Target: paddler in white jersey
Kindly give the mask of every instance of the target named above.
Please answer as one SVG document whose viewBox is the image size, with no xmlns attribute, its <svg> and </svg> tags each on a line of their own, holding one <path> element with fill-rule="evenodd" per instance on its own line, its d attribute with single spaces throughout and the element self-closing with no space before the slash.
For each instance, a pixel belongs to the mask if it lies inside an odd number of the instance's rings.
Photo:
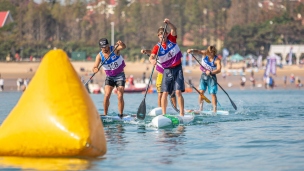
<svg viewBox="0 0 304 171">
<path fill-rule="evenodd" d="M 119 40 L 116 44 L 114 48 L 114 46 L 109 46 L 109 41 L 105 38 L 103 38 L 99 40 L 99 45 L 101 49 L 101 51 L 97 54 L 93 69 L 94 73 L 98 72 L 98 67 L 101 63 L 105 62 L 102 66 L 106 74 L 105 85 L 104 104 L 103 102 L 104 110 L 104 115 L 107 115 L 108 109 L 110 103 L 109 101 L 112 91 L 115 87 L 117 88 L 118 106 L 119 114 L 117 115 L 121 118 L 123 117 L 124 103 L 124 97 L 123 99 L 124 90 L 126 79 L 124 71 L 125 63 L 124 58 L 120 55 L 120 51 L 126 48 L 126 46 L 123 42 Z M 110 52 L 115 51 L 112 53 Z"/>
<path fill-rule="evenodd" d="M 180 111 L 180 116 L 184 116 L 184 99 L 181 93 L 185 91 L 184 79 L 181 61 L 182 54 L 179 47 L 177 43 L 177 39 L 176 28 L 170 21 L 167 17 L 164 21 L 171 29 L 170 34 L 163 28 L 158 28 L 158 35 L 159 41 L 153 48 L 150 55 L 149 60 L 151 64 L 156 65 L 156 69 L 160 67 L 164 68 L 162 81 L 161 88 L 162 93 L 163 91 L 161 103 L 162 111 L 163 115 L 167 114 L 166 113 L 167 103 L 167 97 L 170 92 L 171 95 L 174 90 Z M 156 64 L 159 62 L 160 66 Z"/>
<path fill-rule="evenodd" d="M 208 91 L 212 98 L 213 112 L 216 113 L 217 109 L 217 98 L 216 94 L 218 89 L 217 84 L 217 79 L 216 74 L 219 74 L 221 71 L 221 62 L 219 58 L 217 56 L 217 51 L 215 47 L 213 46 L 209 46 L 207 50 L 203 50 L 189 49 L 188 48 L 187 53 L 198 54 L 202 55 L 202 61 L 201 63 L 203 67 L 199 67 L 203 72 L 200 79 L 199 91 L 204 94 L 208 86 Z M 203 100 L 200 95 L 199 97 L 200 111 L 204 110 L 203 109 Z"/>
</svg>

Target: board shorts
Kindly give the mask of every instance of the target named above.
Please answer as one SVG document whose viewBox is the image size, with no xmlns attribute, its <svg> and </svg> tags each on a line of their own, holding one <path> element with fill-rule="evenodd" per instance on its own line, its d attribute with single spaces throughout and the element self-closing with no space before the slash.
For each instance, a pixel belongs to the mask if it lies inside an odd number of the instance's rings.
<svg viewBox="0 0 304 171">
<path fill-rule="evenodd" d="M 179 65 L 173 68 L 168 68 L 164 69 L 162 82 L 161 87 L 162 92 L 167 92 L 170 94 L 174 91 L 179 90 L 182 92 L 186 91 L 185 90 L 185 87 L 183 73 L 182 67 L 183 66 Z"/>
<path fill-rule="evenodd" d="M 105 83 L 105 85 L 109 85 L 109 86 L 113 87 L 117 86 L 115 87 L 123 86 L 124 88 L 126 80 L 125 74 L 126 73 L 122 72 L 121 73 L 115 76 L 106 76 Z"/>
<path fill-rule="evenodd" d="M 157 93 L 162 93 L 161 88 L 162 81 L 163 77 L 163 74 L 158 72 L 156 80 L 156 83 Z"/>
<path fill-rule="evenodd" d="M 199 90 L 203 90 L 205 92 L 208 86 L 208 90 L 209 94 L 217 94 L 218 89 L 217 84 L 217 79 L 215 75 L 209 76 L 208 76 L 204 73 L 202 73 L 200 80 Z M 214 78 L 211 78 L 212 77 Z"/>
</svg>

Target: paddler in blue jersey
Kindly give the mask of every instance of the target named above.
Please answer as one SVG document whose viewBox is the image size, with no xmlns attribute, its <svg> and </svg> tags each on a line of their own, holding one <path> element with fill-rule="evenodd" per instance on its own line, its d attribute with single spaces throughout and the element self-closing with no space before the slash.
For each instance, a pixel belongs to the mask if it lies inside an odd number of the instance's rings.
<svg viewBox="0 0 304 171">
<path fill-rule="evenodd" d="M 216 94 L 218 89 L 217 84 L 217 79 L 216 74 L 219 74 L 221 71 L 221 62 L 217 55 L 217 51 L 215 47 L 213 46 L 210 46 L 205 50 L 188 49 L 186 53 L 197 54 L 202 55 L 202 63 L 201 61 L 202 66 L 200 68 L 202 72 L 202 74 L 200 80 L 199 90 L 203 95 L 205 91 L 206 91 L 208 86 L 208 91 L 212 98 L 213 112 L 216 113 L 217 109 L 217 98 Z M 203 109 L 203 100 L 200 95 L 199 97 L 200 111 L 204 110 Z"/>
<path fill-rule="evenodd" d="M 119 114 L 117 115 L 121 118 L 123 117 L 124 103 L 124 97 L 123 99 L 124 90 L 126 79 L 124 71 L 124 67 L 126 66 L 125 62 L 123 58 L 120 54 L 120 51 L 126 48 L 126 46 L 123 42 L 119 40 L 116 44 L 114 48 L 114 46 L 109 46 L 109 41 L 105 38 L 103 38 L 99 40 L 99 44 L 101 51 L 97 54 L 93 69 L 94 73 L 98 72 L 98 67 L 101 63 L 105 62 L 102 66 L 106 74 L 105 85 L 104 91 L 105 90 L 103 106 L 104 106 L 104 115 L 107 115 L 110 102 L 109 101 L 112 91 L 115 87 L 117 88 L 118 106 Z"/>
</svg>

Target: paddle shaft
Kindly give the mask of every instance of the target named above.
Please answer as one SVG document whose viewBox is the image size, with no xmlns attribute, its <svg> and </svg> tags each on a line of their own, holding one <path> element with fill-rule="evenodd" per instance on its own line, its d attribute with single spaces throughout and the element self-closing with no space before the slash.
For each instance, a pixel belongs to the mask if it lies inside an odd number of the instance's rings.
<svg viewBox="0 0 304 171">
<path fill-rule="evenodd" d="M 235 110 L 237 110 L 237 108 L 233 101 L 231 99 L 228 94 L 222 87 L 214 78 L 214 77 L 211 76 L 212 79 L 217 82 L 217 84 L 224 92 L 228 97 L 231 103 Z M 193 54 L 194 53 L 191 53 L 192 57 L 199 63 L 202 68 L 203 66 L 202 65 L 198 60 Z"/>
<path fill-rule="evenodd" d="M 117 44 L 113 51 L 109 54 L 108 58 L 105 59 L 98 67 L 98 71 L 92 74 L 92 75 L 89 79 L 84 85 L 87 85 L 88 83 L 95 75 L 100 69 L 104 63 L 108 60 L 113 52 L 117 49 L 118 45 Z"/>
<path fill-rule="evenodd" d="M 204 96 L 205 95 L 199 92 L 199 90 L 197 90 L 198 89 L 191 84 L 192 84 L 185 81 L 190 86 L 191 86 L 191 88 L 195 89 L 197 93 L 199 93 L 201 96 L 203 96 L 204 98 L 207 98 L 205 99 L 206 102 L 208 103 L 210 103 L 210 100 L 207 97 Z M 206 99 L 207 99 L 207 100 Z M 207 101 L 208 100 L 208 101 Z"/>
</svg>

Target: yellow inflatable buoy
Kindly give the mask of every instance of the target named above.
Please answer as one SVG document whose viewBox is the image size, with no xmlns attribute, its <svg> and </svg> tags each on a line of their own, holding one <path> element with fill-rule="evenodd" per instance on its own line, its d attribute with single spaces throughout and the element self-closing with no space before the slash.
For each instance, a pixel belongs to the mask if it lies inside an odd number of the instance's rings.
<svg viewBox="0 0 304 171">
<path fill-rule="evenodd" d="M 17 104 L 5 120 L 0 127 L 0 156 L 22 156 L 35 157 L 39 156 L 46 157 L 94 157 L 106 154 L 106 142 L 102 123 L 98 112 L 94 104 L 69 60 L 66 54 L 63 50 L 50 50 L 44 57 L 35 75 L 19 100 Z"/>
</svg>

